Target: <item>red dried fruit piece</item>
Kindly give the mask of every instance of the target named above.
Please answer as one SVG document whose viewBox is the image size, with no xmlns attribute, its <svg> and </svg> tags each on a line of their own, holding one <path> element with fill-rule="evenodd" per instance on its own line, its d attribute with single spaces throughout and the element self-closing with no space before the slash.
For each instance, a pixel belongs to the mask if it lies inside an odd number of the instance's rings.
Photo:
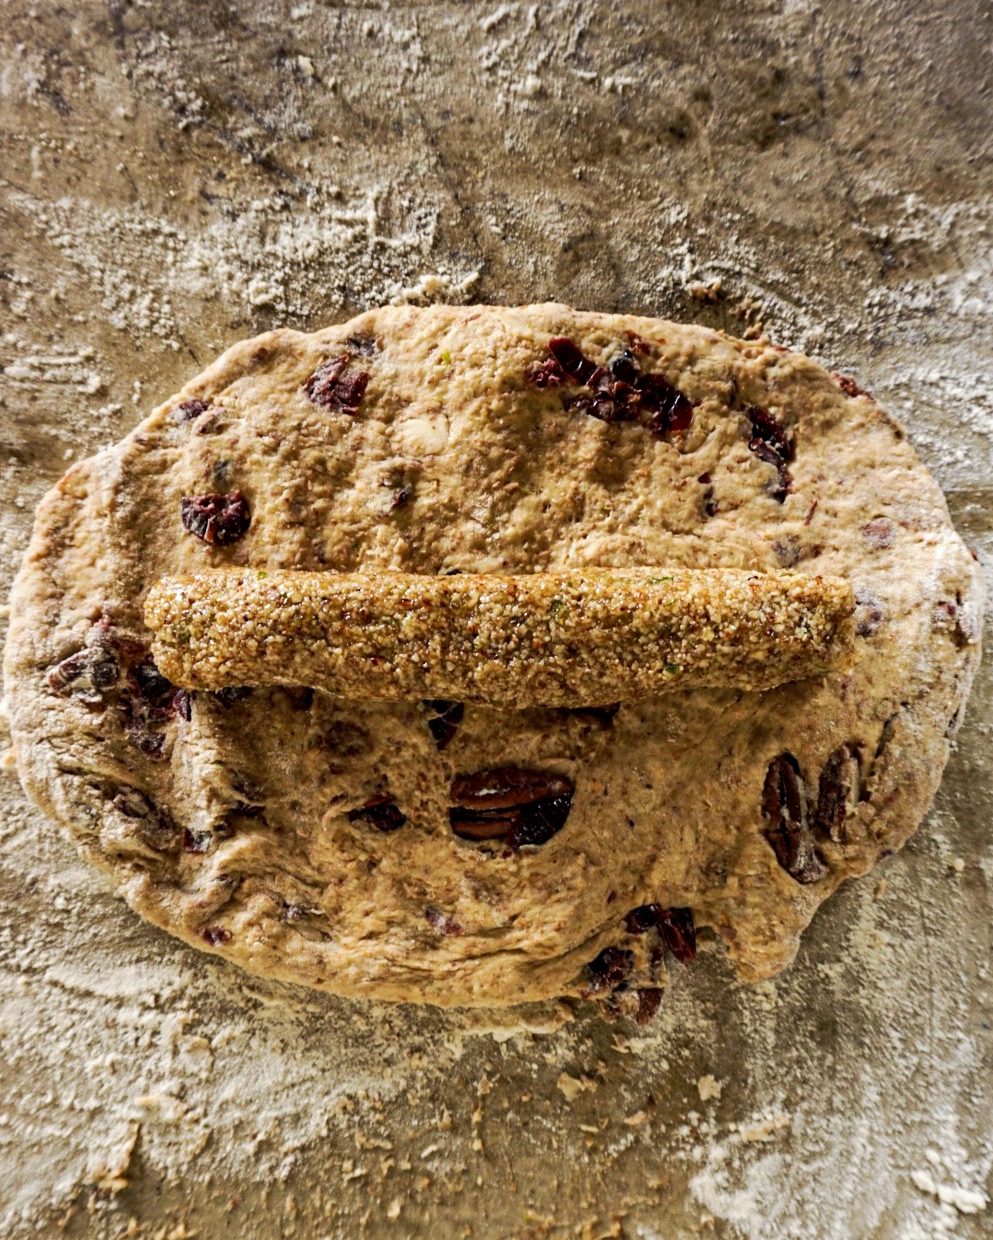
<svg viewBox="0 0 993 1240">
<path fill-rule="evenodd" d="M 770 491 L 771 496 L 779 502 L 784 502 L 792 487 L 792 475 L 787 465 L 794 459 L 795 448 L 792 436 L 768 411 L 754 406 L 748 406 L 745 411 L 750 421 L 751 431 L 748 447 L 759 459 L 774 466 L 777 471 L 777 484 Z"/>
<path fill-rule="evenodd" d="M 644 988 L 638 990 L 638 1007 L 635 1018 L 638 1025 L 647 1025 L 652 1020 L 660 1008 L 664 994 L 664 990 L 657 988 Z"/>
<path fill-rule="evenodd" d="M 833 372 L 832 377 L 844 393 L 851 398 L 862 396 L 872 399 L 869 393 L 862 389 L 852 377 L 839 372 Z"/>
<path fill-rule="evenodd" d="M 657 902 L 637 907 L 629 912 L 625 918 L 625 927 L 630 934 L 640 934 L 656 928 L 660 925 L 663 912 L 662 908 Z"/>
<path fill-rule="evenodd" d="M 696 936 L 692 909 L 681 907 L 663 909 L 659 924 L 660 933 L 663 940 L 676 959 L 684 963 L 692 961 L 696 954 Z"/>
<path fill-rule="evenodd" d="M 844 743 L 830 755 L 822 769 L 819 781 L 817 806 L 814 814 L 813 829 L 820 835 L 837 843 L 845 842 L 844 828 L 847 817 L 860 798 L 861 790 L 861 757 L 858 748 Z"/>
<path fill-rule="evenodd" d="M 232 544 L 244 536 L 251 524 L 251 515 L 246 499 L 239 490 L 229 493 L 210 493 L 198 496 L 183 497 L 181 503 L 181 517 L 184 528 L 208 544 L 222 546 Z"/>
<path fill-rule="evenodd" d="M 511 849 L 544 844 L 563 827 L 569 814 L 574 788 L 571 779 L 556 773 L 503 767 L 457 776 L 451 787 L 450 821 L 454 834 L 468 840 L 505 839 Z"/>
<path fill-rule="evenodd" d="M 599 369 L 596 364 L 584 355 L 574 341 L 566 337 L 552 337 L 548 343 L 548 351 L 565 375 L 581 385 L 589 385 Z"/>
<path fill-rule="evenodd" d="M 779 863 L 797 882 L 804 884 L 816 882 L 827 874 L 827 869 L 817 854 L 814 840 L 808 826 L 806 792 L 799 762 L 790 752 L 783 752 L 769 764 L 762 794 L 762 813 L 768 825 L 764 829 L 763 834 L 772 847 Z"/>
<path fill-rule="evenodd" d="M 525 376 L 528 382 L 541 389 L 548 387 L 561 385 L 565 378 L 564 372 L 554 358 L 550 358 L 542 362 L 533 363 L 526 372 Z"/>
<path fill-rule="evenodd" d="M 370 799 L 364 805 L 348 812 L 347 816 L 349 821 L 370 826 L 381 832 L 388 833 L 402 828 L 408 820 L 395 801 L 387 795 L 381 794 Z"/>
<path fill-rule="evenodd" d="M 209 403 L 199 399 L 191 399 L 180 404 L 173 410 L 171 415 L 174 421 L 181 423 L 192 420 L 207 411 L 210 407 Z"/>
<path fill-rule="evenodd" d="M 446 936 L 458 936 L 464 933 L 463 927 L 453 920 L 449 918 L 440 910 L 432 906 L 428 906 L 425 910 L 424 915 L 427 921 L 440 933 Z"/>
<path fill-rule="evenodd" d="M 631 951 L 612 946 L 604 949 L 584 968 L 587 980 L 582 993 L 587 996 L 616 988 L 623 984 L 633 969 L 634 957 Z"/>
<path fill-rule="evenodd" d="M 565 408 L 576 408 L 607 423 L 636 420 L 659 435 L 686 430 L 692 420 L 693 404 L 659 373 L 641 373 L 632 349 L 625 349 L 615 356 L 606 367 L 601 367 L 585 356 L 574 341 L 566 337 L 552 337 L 548 344 L 550 359 L 530 367 L 526 377 L 537 387 L 557 386 L 568 380 L 591 391 L 562 397 Z"/>
<path fill-rule="evenodd" d="M 349 372 L 347 368 L 351 359 L 348 354 L 342 354 L 327 361 L 317 368 L 304 384 L 304 389 L 311 402 L 329 410 L 354 416 L 358 411 L 370 377 L 368 372 Z"/>
<path fill-rule="evenodd" d="M 430 713 L 428 727 L 439 751 L 444 750 L 450 743 L 456 733 L 464 715 L 464 703 L 445 700 L 425 700 L 422 704 Z"/>
<path fill-rule="evenodd" d="M 223 927 L 219 926 L 209 926 L 203 928 L 200 933 L 205 942 L 212 946 L 218 946 L 229 942 L 232 936 L 230 931 Z"/>
</svg>

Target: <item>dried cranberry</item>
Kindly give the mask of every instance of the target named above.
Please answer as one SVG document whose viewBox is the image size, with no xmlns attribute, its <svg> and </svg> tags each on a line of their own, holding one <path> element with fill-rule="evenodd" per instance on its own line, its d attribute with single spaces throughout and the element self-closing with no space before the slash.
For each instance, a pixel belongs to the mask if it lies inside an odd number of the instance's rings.
<svg viewBox="0 0 993 1240">
<path fill-rule="evenodd" d="M 463 927 L 453 920 L 449 918 L 436 907 L 428 906 L 425 910 L 424 915 L 427 921 L 440 933 L 446 936 L 458 936 L 464 933 Z"/>
<path fill-rule="evenodd" d="M 181 502 L 181 516 L 183 525 L 188 531 L 209 544 L 221 546 L 232 544 L 242 538 L 250 526 L 251 516 L 247 501 L 239 490 L 229 493 L 213 493 L 183 498 Z"/>
<path fill-rule="evenodd" d="M 865 396 L 872 399 L 869 393 L 862 389 L 852 377 L 839 372 L 833 372 L 832 376 L 840 388 L 848 397 L 853 398 L 861 396 Z"/>
<path fill-rule="evenodd" d="M 424 700 L 423 705 L 430 713 L 428 727 L 439 751 L 444 750 L 454 737 L 464 716 L 464 703 L 445 700 Z"/>
<path fill-rule="evenodd" d="M 626 915 L 625 924 L 628 933 L 635 934 L 641 934 L 658 927 L 661 921 L 663 910 L 659 904 L 654 903 L 640 906 L 632 910 Z"/>
<path fill-rule="evenodd" d="M 571 780 L 557 773 L 502 767 L 455 777 L 451 789 L 450 823 L 455 834 L 469 840 L 505 839 L 511 849 L 544 844 L 563 827 L 570 811 L 574 787 Z"/>
<path fill-rule="evenodd" d="M 553 357 L 544 361 L 532 364 L 526 372 L 526 380 L 539 389 L 559 385 L 563 382 L 565 375 L 558 363 Z"/>
<path fill-rule="evenodd" d="M 767 824 L 764 835 L 772 847 L 781 866 L 799 883 L 808 884 L 822 879 L 828 871 L 817 854 L 808 823 L 805 786 L 798 761 L 790 752 L 783 752 L 769 764 L 762 794 L 762 812 Z"/>
<path fill-rule="evenodd" d="M 782 504 L 792 487 L 792 476 L 788 466 L 795 454 L 793 439 L 787 430 L 766 410 L 750 405 L 746 410 L 751 429 L 748 447 L 759 459 L 774 466 L 777 471 L 776 485 L 769 491 L 772 497 Z"/>
<path fill-rule="evenodd" d="M 590 359 L 586 358 L 574 341 L 566 337 L 552 337 L 548 343 L 548 350 L 564 374 L 581 385 L 588 385 L 599 368 Z"/>
<path fill-rule="evenodd" d="M 693 406 L 689 399 L 659 373 L 641 373 L 632 349 L 624 349 L 602 368 L 583 354 L 575 342 L 565 337 L 554 337 L 548 341 L 549 360 L 533 365 L 527 372 L 527 379 L 537 387 L 557 386 L 568 380 L 589 390 L 562 396 L 564 408 L 576 409 L 605 422 L 637 421 L 659 435 L 686 430 L 692 420 Z"/>
<path fill-rule="evenodd" d="M 696 954 L 696 938 L 694 920 L 692 910 L 688 908 L 677 907 L 662 910 L 659 925 L 661 937 L 676 959 L 682 962 L 692 961 Z"/>
<path fill-rule="evenodd" d="M 192 696 L 187 690 L 179 689 L 175 693 L 173 699 L 173 707 L 177 715 L 188 723 L 192 718 Z"/>
<path fill-rule="evenodd" d="M 635 1017 L 636 1022 L 640 1025 L 647 1025 L 654 1017 L 658 1011 L 664 995 L 664 990 L 657 988 L 643 988 L 638 990 L 638 1007 Z"/>
<path fill-rule="evenodd" d="M 349 355 L 343 354 L 325 362 L 309 377 L 304 386 L 305 392 L 312 403 L 333 411 L 353 415 L 357 414 L 370 377 L 367 372 L 351 372 L 347 370 L 350 360 Z"/>
<path fill-rule="evenodd" d="M 631 951 L 612 946 L 604 949 L 586 967 L 587 984 L 584 988 L 584 994 L 589 995 L 612 989 L 624 983 L 633 969 L 634 957 Z"/>
<path fill-rule="evenodd" d="M 407 821 L 406 816 L 391 797 L 381 794 L 370 799 L 364 805 L 348 812 L 347 816 L 350 822 L 365 824 L 385 834 L 402 828 Z"/>
<path fill-rule="evenodd" d="M 176 422 L 181 423 L 191 420 L 206 412 L 209 407 L 209 403 L 199 399 L 191 399 L 180 404 L 173 411 L 171 416 Z"/>
<path fill-rule="evenodd" d="M 231 937 L 231 932 L 225 928 L 220 926 L 204 927 L 201 931 L 201 936 L 209 945 L 214 946 L 222 945 L 230 941 Z"/>
</svg>

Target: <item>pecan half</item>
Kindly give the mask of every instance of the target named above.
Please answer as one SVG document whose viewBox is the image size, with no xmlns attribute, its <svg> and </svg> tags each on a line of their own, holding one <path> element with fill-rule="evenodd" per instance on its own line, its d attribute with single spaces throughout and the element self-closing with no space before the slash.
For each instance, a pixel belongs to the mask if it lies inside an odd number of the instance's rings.
<svg viewBox="0 0 993 1240">
<path fill-rule="evenodd" d="M 762 812 L 767 824 L 762 832 L 773 849 L 780 865 L 800 884 L 809 884 L 822 879 L 828 871 L 816 852 L 815 843 L 808 824 L 807 803 L 805 786 L 799 763 L 792 753 L 785 752 L 773 759 L 768 768 L 762 795 Z"/>
<path fill-rule="evenodd" d="M 451 786 L 450 822 L 453 832 L 461 838 L 471 840 L 504 839 L 512 849 L 543 844 L 561 829 L 569 814 L 574 788 L 572 781 L 561 774 L 510 767 L 500 767 L 457 776 Z"/>
<path fill-rule="evenodd" d="M 861 790 L 861 759 L 858 749 L 844 743 L 829 756 L 822 769 L 819 781 L 818 797 L 813 826 L 815 833 L 838 843 L 848 842 L 845 831 L 846 819 L 859 799 Z"/>
<path fill-rule="evenodd" d="M 408 820 L 395 801 L 387 795 L 380 794 L 367 801 L 364 805 L 348 812 L 347 816 L 350 822 L 362 823 L 382 832 L 386 833 L 401 829 Z"/>
</svg>

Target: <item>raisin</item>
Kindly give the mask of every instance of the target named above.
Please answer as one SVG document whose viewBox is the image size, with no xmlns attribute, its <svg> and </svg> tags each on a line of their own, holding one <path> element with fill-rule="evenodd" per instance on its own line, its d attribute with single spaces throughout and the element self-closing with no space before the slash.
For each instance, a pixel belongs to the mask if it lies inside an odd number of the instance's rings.
<svg viewBox="0 0 993 1240">
<path fill-rule="evenodd" d="M 664 995 L 664 990 L 657 988 L 642 988 L 637 991 L 638 997 L 638 1007 L 635 1017 L 637 1024 L 644 1026 L 650 1023 L 658 1011 Z"/>
<path fill-rule="evenodd" d="M 762 794 L 762 812 L 767 824 L 763 832 L 774 851 L 780 865 L 800 884 L 815 883 L 826 875 L 827 869 L 818 856 L 808 824 L 805 787 L 799 763 L 791 753 L 784 751 L 769 764 Z"/>
<path fill-rule="evenodd" d="M 587 996 L 617 987 L 624 983 L 633 969 L 634 957 L 631 951 L 612 946 L 604 949 L 584 968 L 587 980 L 583 992 Z"/>
<path fill-rule="evenodd" d="M 394 491 L 390 501 L 389 511 L 392 512 L 405 507 L 409 504 L 414 495 L 414 487 L 408 484 L 405 484 Z"/>
<path fill-rule="evenodd" d="M 819 781 L 818 797 L 813 824 L 815 832 L 838 843 L 845 842 L 844 826 L 851 808 L 860 799 L 861 785 L 861 758 L 857 748 L 843 743 L 830 755 L 822 769 Z"/>
<path fill-rule="evenodd" d="M 794 442 L 788 431 L 766 410 L 750 405 L 746 410 L 750 425 L 749 449 L 761 460 L 774 466 L 777 472 L 776 484 L 770 491 L 771 496 L 782 504 L 792 488 L 792 476 L 788 467 L 795 454 Z"/>
<path fill-rule="evenodd" d="M 311 402 L 329 410 L 354 416 L 358 411 L 370 377 L 367 372 L 348 372 L 349 354 L 343 354 L 327 361 L 317 368 L 304 384 L 304 389 Z"/>
<path fill-rule="evenodd" d="M 462 838 L 473 840 L 504 838 L 511 849 L 544 844 L 563 827 L 570 811 L 574 787 L 571 780 L 556 773 L 527 770 L 513 767 L 502 767 L 455 777 L 451 789 L 450 820 L 453 832 Z"/>
<path fill-rule="evenodd" d="M 195 854 L 202 854 L 208 852 L 214 839 L 213 833 L 209 831 L 192 831 L 186 828 L 183 833 L 183 851 Z"/>
<path fill-rule="evenodd" d="M 692 909 L 677 907 L 662 910 L 659 925 L 661 936 L 666 945 L 676 959 L 684 963 L 692 961 L 696 955 L 696 935 Z"/>
<path fill-rule="evenodd" d="M 231 544 L 241 539 L 250 527 L 251 515 L 246 499 L 239 490 L 229 493 L 211 493 L 198 496 L 183 497 L 181 503 L 181 522 L 187 530 L 208 544 L 222 546 Z"/>
<path fill-rule="evenodd" d="M 347 817 L 350 822 L 363 824 L 385 833 L 396 831 L 404 826 L 407 819 L 394 800 L 385 794 L 381 794 L 370 799 L 364 805 L 348 812 Z"/>
<path fill-rule="evenodd" d="M 425 910 L 424 915 L 427 921 L 440 933 L 446 936 L 458 936 L 464 933 L 463 928 L 460 924 L 449 918 L 440 910 L 429 905 Z"/>
<path fill-rule="evenodd" d="M 201 931 L 201 936 L 205 942 L 212 946 L 217 946 L 225 944 L 231 940 L 231 932 L 225 928 L 220 926 L 204 927 Z"/>
<path fill-rule="evenodd" d="M 442 751 L 450 744 L 464 716 L 464 705 L 460 702 L 444 700 L 425 700 L 422 704 L 430 713 L 428 727 L 438 750 Z"/>
<path fill-rule="evenodd" d="M 181 423 L 192 420 L 208 410 L 209 403 L 199 399 L 191 399 L 180 404 L 173 410 L 171 415 L 174 421 Z"/>
</svg>

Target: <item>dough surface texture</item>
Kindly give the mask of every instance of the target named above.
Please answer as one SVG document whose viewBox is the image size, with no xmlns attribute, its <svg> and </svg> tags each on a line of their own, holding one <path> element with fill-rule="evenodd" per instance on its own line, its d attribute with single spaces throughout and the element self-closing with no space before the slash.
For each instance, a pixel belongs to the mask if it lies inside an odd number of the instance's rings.
<svg viewBox="0 0 993 1240">
<path fill-rule="evenodd" d="M 594 995 L 634 1014 L 650 1012 L 670 959 L 692 955 L 692 926 L 725 944 L 744 979 L 767 978 L 788 964 L 814 911 L 846 878 L 864 873 L 916 829 L 934 796 L 979 656 L 981 585 L 977 564 L 952 527 L 943 496 L 895 421 L 851 382 L 794 353 L 688 325 L 549 306 L 384 308 L 309 336 L 284 329 L 236 345 L 119 443 L 74 466 L 40 504 L 32 542 L 14 589 L 4 679 L 17 765 L 28 791 L 115 880 L 128 903 L 157 926 L 252 971 L 350 996 L 487 1007 L 560 996 Z M 471 702 L 347 702 L 304 687 L 185 693 L 168 684 L 151 663 L 143 600 L 159 578 L 229 568 L 496 574 L 650 565 L 775 570 L 847 578 L 856 593 L 855 652 L 851 667 L 761 693 L 701 688 L 592 708 L 499 709 Z"/>
</svg>

